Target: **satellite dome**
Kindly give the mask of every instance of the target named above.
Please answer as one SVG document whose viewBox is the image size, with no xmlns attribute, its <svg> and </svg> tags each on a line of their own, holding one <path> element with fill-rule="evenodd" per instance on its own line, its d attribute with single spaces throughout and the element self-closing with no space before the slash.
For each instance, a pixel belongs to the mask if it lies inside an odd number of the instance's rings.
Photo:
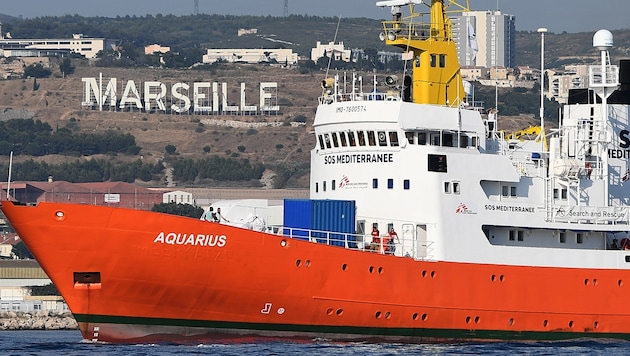
<svg viewBox="0 0 630 356">
<path fill-rule="evenodd" d="M 611 32 L 607 30 L 603 29 L 598 31 L 597 31 L 593 37 L 593 47 L 594 47 L 600 50 L 606 50 L 611 47 L 613 47 L 613 36 Z"/>
</svg>

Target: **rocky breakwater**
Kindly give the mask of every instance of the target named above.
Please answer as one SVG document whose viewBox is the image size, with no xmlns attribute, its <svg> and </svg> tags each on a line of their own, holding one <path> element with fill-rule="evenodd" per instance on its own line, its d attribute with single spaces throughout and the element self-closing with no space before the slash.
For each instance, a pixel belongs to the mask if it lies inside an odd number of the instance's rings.
<svg viewBox="0 0 630 356">
<path fill-rule="evenodd" d="M 0 330 L 71 330 L 78 329 L 78 324 L 70 312 L 61 313 L 57 313 L 49 311 L 40 311 L 32 313 L 7 311 L 0 312 Z"/>
</svg>

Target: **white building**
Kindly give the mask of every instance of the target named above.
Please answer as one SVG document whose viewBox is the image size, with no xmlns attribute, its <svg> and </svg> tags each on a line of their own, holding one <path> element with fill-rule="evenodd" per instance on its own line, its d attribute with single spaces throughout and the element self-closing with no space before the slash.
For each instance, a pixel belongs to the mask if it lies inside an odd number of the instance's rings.
<svg viewBox="0 0 630 356">
<path fill-rule="evenodd" d="M 70 52 L 80 54 L 87 58 L 96 58 L 97 53 L 104 50 L 113 48 L 116 42 L 100 38 L 84 37 L 83 34 L 74 34 L 72 39 L 10 39 L 6 38 L 0 40 L 0 49 L 2 49 L 5 56 L 39 56 L 54 55 L 65 52 Z"/>
<path fill-rule="evenodd" d="M 157 53 L 162 53 L 162 54 L 170 52 L 170 47 L 166 46 L 162 46 L 158 44 L 154 44 L 146 46 L 145 45 L 144 51 L 145 49 L 145 55 L 149 55 Z"/>
<path fill-rule="evenodd" d="M 504 14 L 499 10 L 493 11 L 471 11 L 452 18 L 454 39 L 457 44 L 460 64 L 464 66 L 501 67 L 511 68 L 515 66 L 515 16 Z M 477 49 L 476 54 L 473 48 L 473 42 L 476 42 Z"/>
<path fill-rule="evenodd" d="M 297 64 L 299 56 L 290 49 L 207 49 L 207 53 L 203 57 L 203 63 L 214 63 L 218 61 L 223 61 L 233 63 L 248 63 L 252 64 L 259 63 L 271 63 L 275 62 L 281 64 L 287 63 L 289 65 Z"/>
<path fill-rule="evenodd" d="M 171 191 L 163 194 L 163 203 L 173 203 L 186 204 L 195 205 L 195 200 L 192 193 L 179 190 L 177 191 Z"/>
<path fill-rule="evenodd" d="M 319 58 L 326 56 L 327 57 L 331 57 L 335 60 L 340 61 L 350 62 L 351 58 L 351 49 L 345 49 L 343 42 L 339 42 L 339 44 L 334 44 L 334 42 L 330 42 L 327 44 L 323 44 L 319 41 L 317 41 L 316 47 L 311 49 L 311 61 L 317 62 Z"/>
<path fill-rule="evenodd" d="M 563 71 L 546 70 L 549 80 L 549 87 L 545 97 L 550 99 L 552 98 L 559 103 L 566 104 L 568 100 L 569 92 L 572 89 L 587 88 L 589 75 L 588 71 L 589 65 L 567 65 Z"/>
</svg>

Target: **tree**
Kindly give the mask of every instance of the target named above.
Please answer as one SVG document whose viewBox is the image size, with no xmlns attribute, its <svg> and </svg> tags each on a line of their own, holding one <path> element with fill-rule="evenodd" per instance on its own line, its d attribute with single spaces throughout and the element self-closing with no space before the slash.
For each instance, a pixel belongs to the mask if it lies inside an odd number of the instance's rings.
<svg viewBox="0 0 630 356">
<path fill-rule="evenodd" d="M 65 77 L 66 75 L 74 73 L 74 71 L 75 67 L 73 66 L 72 65 L 70 58 L 65 58 L 61 61 L 60 66 L 60 70 L 63 76 Z"/>
<path fill-rule="evenodd" d="M 24 77 L 27 78 L 31 77 L 38 78 L 45 78 L 49 77 L 52 73 L 50 69 L 44 68 L 42 64 L 38 63 L 27 66 L 24 71 Z"/>
<path fill-rule="evenodd" d="M 172 145 L 168 144 L 170 145 L 166 145 L 165 148 L 166 153 L 170 154 L 171 155 L 175 153 L 176 151 L 176 147 Z"/>
<path fill-rule="evenodd" d="M 23 242 L 23 240 L 12 246 L 12 253 L 13 255 L 18 257 L 18 259 L 33 259 L 34 257 Z"/>
<path fill-rule="evenodd" d="M 170 202 L 172 203 L 163 203 L 154 205 L 151 210 L 155 212 L 160 212 L 174 215 L 185 216 L 195 218 L 199 218 L 204 212 L 203 208 L 195 206 L 188 204 L 176 203 Z"/>
</svg>

